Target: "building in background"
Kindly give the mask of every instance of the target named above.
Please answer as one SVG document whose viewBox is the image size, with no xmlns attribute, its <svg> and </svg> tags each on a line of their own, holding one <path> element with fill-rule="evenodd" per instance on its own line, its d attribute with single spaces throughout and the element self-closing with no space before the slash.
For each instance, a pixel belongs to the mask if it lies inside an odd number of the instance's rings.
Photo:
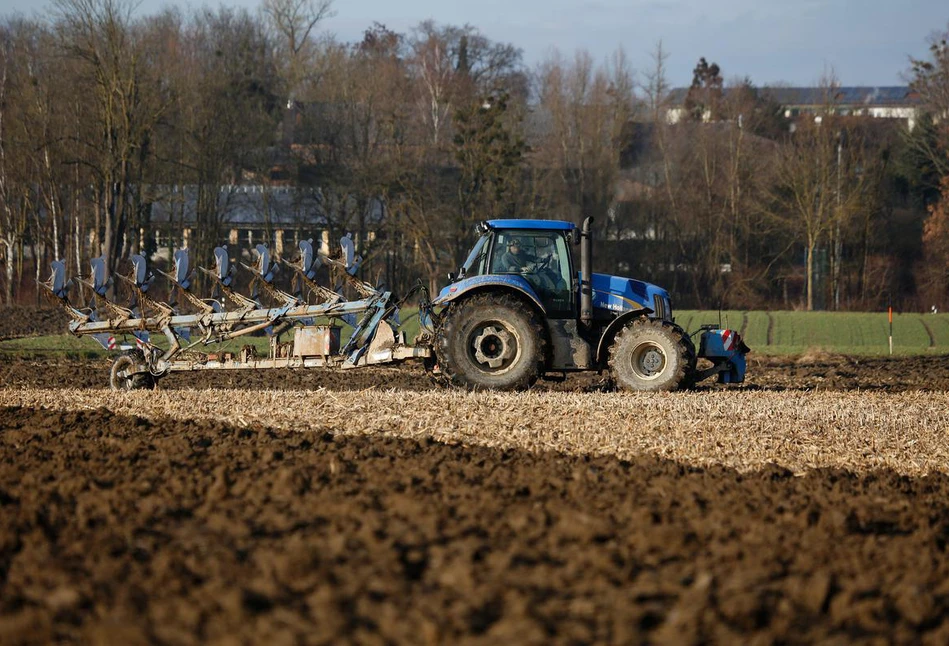
<svg viewBox="0 0 949 646">
<path fill-rule="evenodd" d="M 843 116 L 860 116 L 876 118 L 905 120 L 910 129 L 914 128 L 920 103 L 920 96 L 910 86 L 890 86 L 885 87 L 765 87 L 757 90 L 762 97 L 770 99 L 782 107 L 786 118 L 793 119 L 806 115 L 819 116 L 828 112 Z M 685 119 L 689 113 L 686 104 L 689 88 L 676 88 L 669 93 L 666 116 L 668 123 L 677 123 Z M 727 88 L 723 90 L 726 95 L 731 90 Z"/>
</svg>

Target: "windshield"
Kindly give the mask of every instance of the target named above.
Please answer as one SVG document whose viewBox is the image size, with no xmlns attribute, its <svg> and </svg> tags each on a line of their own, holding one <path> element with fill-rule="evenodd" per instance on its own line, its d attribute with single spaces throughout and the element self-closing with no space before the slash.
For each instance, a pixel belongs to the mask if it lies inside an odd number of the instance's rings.
<svg viewBox="0 0 949 646">
<path fill-rule="evenodd" d="M 487 244 L 490 234 L 485 234 L 475 244 L 461 268 L 460 273 L 460 278 L 482 274 L 483 261 L 486 255 L 487 249 Z"/>
</svg>

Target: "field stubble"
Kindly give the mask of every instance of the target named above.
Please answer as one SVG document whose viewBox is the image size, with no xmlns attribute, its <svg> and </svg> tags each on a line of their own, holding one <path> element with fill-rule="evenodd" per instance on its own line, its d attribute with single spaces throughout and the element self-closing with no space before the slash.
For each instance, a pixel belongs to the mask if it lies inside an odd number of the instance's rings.
<svg viewBox="0 0 949 646">
<path fill-rule="evenodd" d="M 467 393 L 456 391 L 403 392 L 396 389 L 372 388 L 360 391 L 333 391 L 325 388 L 314 391 L 184 390 L 119 393 L 90 389 L 0 389 L 0 405 L 59 410 L 93 410 L 106 407 L 113 413 L 154 419 L 211 420 L 239 426 L 270 427 L 298 431 L 390 436 L 534 451 L 552 451 L 576 455 L 611 455 L 627 460 L 644 453 L 701 466 L 718 464 L 746 471 L 775 463 L 799 473 L 818 467 L 844 468 L 859 472 L 883 467 L 914 476 L 934 471 L 949 472 L 949 393 L 879 393 L 727 391 L 665 394 L 536 392 L 520 393 Z"/>
</svg>

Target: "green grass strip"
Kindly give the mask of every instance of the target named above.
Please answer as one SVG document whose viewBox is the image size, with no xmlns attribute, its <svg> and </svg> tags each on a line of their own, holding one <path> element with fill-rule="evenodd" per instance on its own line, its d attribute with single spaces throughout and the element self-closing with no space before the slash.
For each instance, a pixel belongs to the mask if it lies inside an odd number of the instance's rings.
<svg viewBox="0 0 949 646">
<path fill-rule="evenodd" d="M 745 341 L 754 352 L 769 355 L 798 355 L 814 351 L 853 355 L 887 355 L 889 327 L 886 312 L 862 313 L 847 312 L 747 311 L 683 310 L 675 312 L 676 322 L 690 333 L 696 333 L 703 324 L 713 324 L 744 331 Z M 893 332 L 894 354 L 902 356 L 915 355 L 949 354 L 949 314 L 904 313 L 894 315 Z M 106 357 L 111 355 L 92 339 L 63 335 L 29 337 L 0 341 L 0 353 L 21 357 L 59 355 L 76 358 Z M 242 337 L 221 345 L 199 346 L 194 349 L 208 352 L 237 351 L 244 345 L 253 345 L 261 355 L 267 355 L 270 339 L 262 337 Z M 413 308 L 405 308 L 400 312 L 402 323 L 401 329 L 410 343 L 414 341 L 419 329 L 417 311 Z M 344 325 L 341 342 L 346 343 L 353 329 Z M 166 342 L 161 334 L 153 334 L 152 339 L 161 346 Z M 134 345 L 134 338 L 129 335 L 118 342 Z M 289 342 L 293 336 L 286 334 L 282 339 Z"/>
</svg>

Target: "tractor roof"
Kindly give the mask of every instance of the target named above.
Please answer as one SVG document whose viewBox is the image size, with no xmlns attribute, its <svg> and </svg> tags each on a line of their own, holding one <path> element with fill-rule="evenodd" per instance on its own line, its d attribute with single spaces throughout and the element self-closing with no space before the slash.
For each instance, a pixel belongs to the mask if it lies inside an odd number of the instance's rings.
<svg viewBox="0 0 949 646">
<path fill-rule="evenodd" d="M 571 222 L 552 220 L 511 219 L 501 219 L 497 220 L 490 220 L 485 223 L 492 229 L 531 229 L 561 231 L 570 231 L 577 227 Z"/>
</svg>

